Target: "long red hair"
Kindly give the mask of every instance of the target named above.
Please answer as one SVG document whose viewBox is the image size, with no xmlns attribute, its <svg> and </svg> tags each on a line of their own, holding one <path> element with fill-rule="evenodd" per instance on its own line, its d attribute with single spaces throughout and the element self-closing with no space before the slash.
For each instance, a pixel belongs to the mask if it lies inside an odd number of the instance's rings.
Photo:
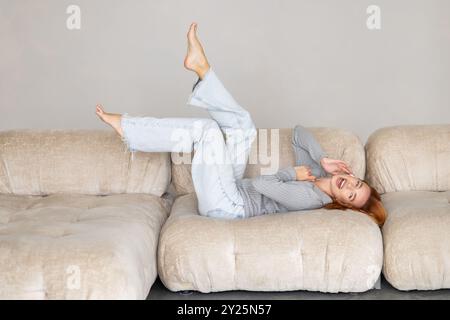
<svg viewBox="0 0 450 320">
<path fill-rule="evenodd" d="M 367 201 L 362 208 L 354 208 L 346 206 L 340 203 L 333 199 L 333 202 L 324 206 L 324 208 L 329 209 L 335 209 L 344 210 L 349 209 L 363 213 L 370 217 L 381 227 L 384 223 L 387 217 L 387 213 L 381 201 L 381 198 L 378 192 L 371 186 L 367 182 L 363 180 L 363 182 L 367 184 L 371 190 L 370 195 Z"/>
</svg>

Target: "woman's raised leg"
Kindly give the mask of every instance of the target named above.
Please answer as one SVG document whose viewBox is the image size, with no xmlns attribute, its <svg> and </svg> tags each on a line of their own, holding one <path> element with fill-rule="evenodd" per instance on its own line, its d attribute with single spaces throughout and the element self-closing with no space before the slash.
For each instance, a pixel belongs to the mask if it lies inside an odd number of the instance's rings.
<svg viewBox="0 0 450 320">
<path fill-rule="evenodd" d="M 227 218 L 244 218 L 244 207 L 243 200 L 238 190 L 232 165 L 222 132 L 215 120 L 203 118 L 165 118 L 143 117 L 132 117 L 126 113 L 118 116 L 103 112 L 106 117 L 106 121 L 118 131 L 122 132 L 121 138 L 129 150 L 134 154 L 135 151 L 148 152 L 183 152 L 190 153 L 194 150 L 194 156 L 192 160 L 192 179 L 197 196 L 200 215 Z"/>
<path fill-rule="evenodd" d="M 185 66 L 190 70 L 194 70 L 198 75 L 200 80 L 195 86 L 193 91 L 188 100 L 188 104 L 204 108 L 208 111 L 212 118 L 216 121 L 226 137 L 226 145 L 228 149 L 233 167 L 235 178 L 239 180 L 243 176 L 253 140 L 256 136 L 256 131 L 255 126 L 248 111 L 240 106 L 226 89 L 213 70 L 208 63 L 202 46 L 196 34 L 196 24 L 192 24 L 188 33 L 188 51 L 185 61 Z"/>
</svg>

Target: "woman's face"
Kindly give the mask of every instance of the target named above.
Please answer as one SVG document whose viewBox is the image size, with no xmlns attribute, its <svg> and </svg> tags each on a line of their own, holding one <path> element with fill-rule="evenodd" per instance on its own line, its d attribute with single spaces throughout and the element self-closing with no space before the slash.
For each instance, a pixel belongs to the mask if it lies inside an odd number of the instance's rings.
<svg viewBox="0 0 450 320">
<path fill-rule="evenodd" d="M 361 208 L 367 201 L 370 196 L 370 187 L 365 183 L 361 180 L 355 177 L 349 175 L 343 174 L 331 176 L 331 192 L 333 197 L 340 203 L 348 207 Z"/>
</svg>

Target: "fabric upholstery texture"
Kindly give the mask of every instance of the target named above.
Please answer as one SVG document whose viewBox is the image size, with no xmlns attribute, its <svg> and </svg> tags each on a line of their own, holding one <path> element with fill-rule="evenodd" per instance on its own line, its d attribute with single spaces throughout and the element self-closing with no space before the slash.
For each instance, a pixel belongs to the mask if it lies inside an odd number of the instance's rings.
<svg viewBox="0 0 450 320">
<path fill-rule="evenodd" d="M 167 217 L 168 212 L 162 200 L 154 195 L 138 194 L 120 194 L 104 196 L 73 194 L 55 194 L 44 197 L 20 195 L 0 194 L 0 299 L 145 299 L 157 275 L 156 253 L 160 229 Z"/>
<path fill-rule="evenodd" d="M 0 132 L 0 193 L 28 195 L 41 195 L 58 193 L 99 194 L 122 193 L 140 193 L 160 196 L 165 192 L 170 180 L 170 162 L 168 153 L 151 153 L 135 152 L 133 159 L 117 134 L 109 131 L 91 130 L 11 130 Z"/>
<path fill-rule="evenodd" d="M 245 177 L 254 177 L 264 174 L 273 174 L 280 169 L 285 167 L 294 165 L 294 152 L 291 144 L 292 132 L 292 128 L 276 129 L 269 129 L 259 128 L 257 138 L 253 143 L 248 165 L 245 173 Z M 313 134 L 329 157 L 340 159 L 348 162 L 357 177 L 364 178 L 365 172 L 365 161 L 364 148 L 359 138 L 348 130 L 332 128 L 308 128 Z M 185 164 L 191 160 L 191 154 L 184 154 L 172 153 L 172 182 L 178 194 L 181 195 L 195 192 L 192 182 L 190 164 Z"/>
<path fill-rule="evenodd" d="M 383 253 L 381 233 L 377 225 L 365 215 L 351 211 L 326 210 L 324 209 L 309 211 L 272 214 L 239 220 L 227 220 L 198 216 L 195 193 L 177 197 L 170 216 L 161 231 L 158 253 L 158 270 L 160 278 L 166 287 L 173 291 L 186 290 L 196 290 L 204 293 L 217 291 L 236 290 L 275 291 L 304 290 L 327 292 L 364 292 L 373 287 L 381 272 Z"/>
<path fill-rule="evenodd" d="M 380 193 L 398 191 L 443 191 L 450 190 L 450 124 L 445 125 L 418 125 L 390 127 L 379 129 L 370 136 L 366 144 L 367 166 L 367 180 Z"/>
<path fill-rule="evenodd" d="M 379 129 L 370 136 L 366 145 L 367 163 L 367 180 L 381 193 L 383 202 L 387 210 L 388 217 L 382 229 L 384 245 L 384 259 L 383 273 L 387 280 L 396 288 L 402 290 L 428 290 L 450 288 L 450 130 L 450 124 L 445 125 L 420 125 L 398 126 Z"/>
<path fill-rule="evenodd" d="M 156 253 L 160 229 L 167 217 L 171 205 L 170 197 L 160 197 L 168 188 L 170 180 L 170 159 L 168 153 L 130 153 L 116 133 L 97 130 L 13 130 L 0 132 L 0 298 L 7 299 L 145 299 L 157 275 Z"/>
<path fill-rule="evenodd" d="M 402 290 L 432 290 L 446 288 L 450 288 L 450 191 L 444 192 L 416 191 L 405 191 L 401 192 L 390 192 L 381 196 L 388 213 L 388 218 L 382 230 L 384 243 L 384 260 L 383 273 L 387 280 L 396 288 Z"/>
</svg>

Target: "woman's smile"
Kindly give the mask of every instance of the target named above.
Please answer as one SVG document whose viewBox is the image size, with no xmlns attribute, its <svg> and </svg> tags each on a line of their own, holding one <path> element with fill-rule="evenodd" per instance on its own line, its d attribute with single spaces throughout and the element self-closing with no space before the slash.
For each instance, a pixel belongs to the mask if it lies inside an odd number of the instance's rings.
<svg viewBox="0 0 450 320">
<path fill-rule="evenodd" d="M 336 182 L 337 187 L 340 189 L 342 189 L 346 182 L 346 179 L 345 179 L 341 177 L 339 177 Z"/>
</svg>

